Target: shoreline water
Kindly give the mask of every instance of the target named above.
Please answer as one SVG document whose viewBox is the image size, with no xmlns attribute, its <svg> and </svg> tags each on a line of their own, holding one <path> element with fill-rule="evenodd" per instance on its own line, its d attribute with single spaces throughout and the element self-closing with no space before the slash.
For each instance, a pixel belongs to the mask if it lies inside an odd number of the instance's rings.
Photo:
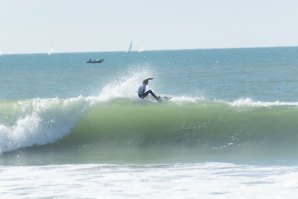
<svg viewBox="0 0 298 199">
<path fill-rule="evenodd" d="M 205 198 L 216 198 L 220 197 L 237 198 L 266 198 L 270 197 L 279 198 L 293 198 L 297 191 L 297 167 L 279 167 L 273 166 L 265 167 L 238 165 L 223 163 L 203 163 L 201 164 L 147 165 L 142 166 L 126 165 L 54 165 L 38 167 L 0 167 L 1 176 L 5 176 L 5 184 L 2 177 L 0 184 L 1 188 L 0 193 L 2 197 L 24 197 L 28 198 L 53 197 L 73 198 L 74 194 L 78 198 L 127 198 L 136 197 L 147 198 L 151 197 L 166 198 L 191 198 L 199 196 Z M 50 180 L 47 176 L 51 176 Z"/>
</svg>

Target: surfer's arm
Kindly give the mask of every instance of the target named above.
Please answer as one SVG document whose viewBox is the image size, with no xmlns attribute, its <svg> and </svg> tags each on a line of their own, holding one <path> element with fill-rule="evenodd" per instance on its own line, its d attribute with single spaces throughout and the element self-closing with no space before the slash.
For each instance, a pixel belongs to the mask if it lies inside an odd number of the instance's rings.
<svg viewBox="0 0 298 199">
<path fill-rule="evenodd" d="M 153 80 L 155 78 L 148 78 L 143 81 L 146 81 Z"/>
</svg>

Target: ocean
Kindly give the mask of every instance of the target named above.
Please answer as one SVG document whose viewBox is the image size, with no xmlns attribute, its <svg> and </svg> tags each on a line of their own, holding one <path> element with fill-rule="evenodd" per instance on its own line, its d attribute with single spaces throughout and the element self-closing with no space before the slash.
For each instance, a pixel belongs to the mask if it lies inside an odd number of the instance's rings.
<svg viewBox="0 0 298 199">
<path fill-rule="evenodd" d="M 220 49 L 124 52 L 63 53 L 43 54 L 0 55 L 0 198 L 238 198 L 297 198 L 298 191 L 298 47 L 274 48 Z M 143 80 L 150 77 L 154 78 L 149 84 L 149 89 L 153 90 L 157 95 L 170 97 L 169 101 L 157 102 L 151 96 L 141 100 L 137 95 L 137 91 Z M 101 64 L 87 64 L 87 60 L 96 58 L 105 59 Z"/>
</svg>

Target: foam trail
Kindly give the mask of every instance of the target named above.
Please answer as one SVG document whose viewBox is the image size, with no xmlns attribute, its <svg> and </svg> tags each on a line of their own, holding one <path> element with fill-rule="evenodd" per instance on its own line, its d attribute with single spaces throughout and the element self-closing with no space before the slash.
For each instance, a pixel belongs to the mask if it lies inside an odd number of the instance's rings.
<svg viewBox="0 0 298 199">
<path fill-rule="evenodd" d="M 263 107 L 280 106 L 298 106 L 298 102 L 284 102 L 276 101 L 272 102 L 260 101 L 255 101 L 249 98 L 244 98 L 246 99 L 241 99 L 230 102 L 228 102 L 226 103 L 234 107 Z"/>
<path fill-rule="evenodd" d="M 171 96 L 171 99 L 169 101 L 177 104 L 192 103 L 197 103 L 207 100 L 203 97 L 196 97 L 180 96 Z"/>
</svg>

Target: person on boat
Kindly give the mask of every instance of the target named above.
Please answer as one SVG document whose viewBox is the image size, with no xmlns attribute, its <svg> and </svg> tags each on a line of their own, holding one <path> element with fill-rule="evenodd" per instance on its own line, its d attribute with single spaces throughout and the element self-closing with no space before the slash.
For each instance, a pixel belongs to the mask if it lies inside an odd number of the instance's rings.
<svg viewBox="0 0 298 199">
<path fill-rule="evenodd" d="M 153 80 L 155 78 L 148 78 L 144 80 L 143 79 L 143 84 L 139 86 L 138 91 L 138 96 L 143 99 L 149 95 L 150 94 L 158 101 L 160 101 L 160 96 L 156 96 L 154 92 L 151 90 L 146 91 L 146 86 L 148 85 L 149 81 L 149 80 Z"/>
</svg>

